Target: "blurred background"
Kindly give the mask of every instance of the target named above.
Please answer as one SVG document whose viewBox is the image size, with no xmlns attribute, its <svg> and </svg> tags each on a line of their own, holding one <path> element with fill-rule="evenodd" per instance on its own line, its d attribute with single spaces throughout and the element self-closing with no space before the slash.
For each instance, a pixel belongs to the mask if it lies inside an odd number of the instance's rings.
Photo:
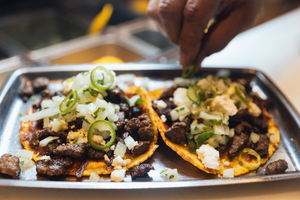
<svg viewBox="0 0 300 200">
<path fill-rule="evenodd" d="M 148 0 L 32 0 L 0 0 L 0 73 L 8 73 L 23 66 L 36 66 L 64 64 L 99 63 L 140 62 L 149 62 L 172 63 L 176 62 L 176 59 L 168 59 L 166 52 L 174 52 L 175 46 L 170 43 L 158 30 L 154 23 L 146 17 L 146 11 Z M 300 1 L 296 0 L 265 0 L 263 12 L 259 16 L 254 26 L 261 24 L 300 6 Z"/>
</svg>

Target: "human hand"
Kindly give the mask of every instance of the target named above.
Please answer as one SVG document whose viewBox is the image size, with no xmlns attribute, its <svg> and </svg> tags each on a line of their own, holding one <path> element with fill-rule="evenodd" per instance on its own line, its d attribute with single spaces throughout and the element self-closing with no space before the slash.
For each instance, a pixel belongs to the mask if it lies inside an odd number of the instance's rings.
<svg viewBox="0 0 300 200">
<path fill-rule="evenodd" d="M 252 25 L 260 9 L 262 2 L 261 0 L 150 0 L 147 11 L 149 16 L 156 21 L 167 35 L 170 41 L 180 46 L 180 64 L 185 67 L 195 64 L 199 67 L 204 58 L 223 49 L 237 34 L 243 31 Z M 207 33 L 204 33 L 210 19 L 214 19 L 215 21 L 208 30 Z"/>
</svg>

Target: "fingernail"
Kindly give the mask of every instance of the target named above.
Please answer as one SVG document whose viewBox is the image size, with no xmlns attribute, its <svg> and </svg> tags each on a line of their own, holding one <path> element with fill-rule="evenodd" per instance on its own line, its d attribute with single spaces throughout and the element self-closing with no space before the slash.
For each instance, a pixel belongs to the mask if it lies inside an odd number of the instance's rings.
<svg viewBox="0 0 300 200">
<path fill-rule="evenodd" d="M 180 65 L 181 63 L 182 67 L 186 67 L 186 56 L 184 52 L 182 51 L 180 51 Z"/>
</svg>

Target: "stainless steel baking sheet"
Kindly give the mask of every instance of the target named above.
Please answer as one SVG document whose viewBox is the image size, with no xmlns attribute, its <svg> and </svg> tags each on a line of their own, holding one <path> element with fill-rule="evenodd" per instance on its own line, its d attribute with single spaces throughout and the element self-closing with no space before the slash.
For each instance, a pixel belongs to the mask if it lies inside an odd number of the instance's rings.
<svg viewBox="0 0 300 200">
<path fill-rule="evenodd" d="M 296 178 L 300 178 L 300 116 L 289 102 L 271 81 L 261 72 L 251 69 L 234 69 L 204 68 L 195 75 L 201 77 L 222 72 L 229 72 L 232 79 L 241 79 L 250 80 L 254 91 L 258 92 L 263 98 L 270 99 L 273 103 L 270 113 L 274 116 L 275 121 L 279 126 L 281 134 L 281 143 L 277 151 L 270 159 L 275 161 L 279 158 L 284 158 L 288 161 L 289 167 L 288 171 L 284 174 L 276 175 L 264 175 L 264 167 L 260 168 L 255 172 L 242 176 L 230 179 L 226 179 L 213 175 L 207 174 L 180 158 L 176 153 L 171 150 L 159 139 L 158 143 L 159 147 L 152 157 L 145 161 L 154 165 L 155 171 L 150 172 L 148 178 L 140 178 L 132 180 L 128 175 L 123 182 L 111 182 L 108 176 L 101 176 L 101 180 L 97 183 L 91 183 L 87 177 L 80 179 L 69 176 L 65 176 L 59 179 L 49 179 L 38 177 L 32 177 L 27 180 L 22 179 L 18 180 L 14 180 L 4 175 L 0 175 L 0 186 L 8 186 L 48 188 L 109 189 L 130 189 L 192 187 L 235 184 L 280 180 Z M 29 106 L 32 102 L 23 103 L 19 95 L 19 87 L 23 79 L 33 79 L 39 76 L 45 76 L 49 78 L 52 83 L 49 87 L 58 89 L 56 82 L 77 74 L 79 72 L 91 69 L 96 65 L 79 65 L 71 66 L 68 65 L 64 66 L 57 66 L 26 68 L 20 69 L 14 72 L 6 81 L 0 91 L 0 155 L 7 153 L 15 154 L 15 151 L 21 148 L 18 135 L 20 126 L 19 113 L 24 114 Z M 143 77 L 149 77 L 150 81 L 148 85 L 150 90 L 160 87 L 165 86 L 165 80 L 169 80 L 181 75 L 180 67 L 176 65 L 152 64 L 113 64 L 104 66 L 114 70 L 117 74 L 134 73 L 136 76 L 135 82 L 139 85 Z M 166 167 L 173 168 L 177 168 L 179 175 L 179 181 L 175 182 L 162 182 L 158 173 Z"/>
</svg>

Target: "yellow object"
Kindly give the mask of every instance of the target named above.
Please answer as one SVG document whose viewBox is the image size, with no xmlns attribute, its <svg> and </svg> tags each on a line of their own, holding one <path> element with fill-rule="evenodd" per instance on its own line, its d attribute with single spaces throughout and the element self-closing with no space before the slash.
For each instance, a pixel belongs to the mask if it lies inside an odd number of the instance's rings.
<svg viewBox="0 0 300 200">
<path fill-rule="evenodd" d="M 105 4 L 101 12 L 96 15 L 90 25 L 88 32 L 88 34 L 97 33 L 101 32 L 102 30 L 106 25 L 110 19 L 113 11 L 113 5 L 109 3 L 108 3 L 106 4 Z"/>
<path fill-rule="evenodd" d="M 146 12 L 148 4 L 149 1 L 147 0 L 132 0 L 129 2 L 129 6 L 131 10 L 139 14 L 144 15 L 146 14 Z"/>
<path fill-rule="evenodd" d="M 104 63 L 102 64 L 109 63 L 123 63 L 124 61 L 119 58 L 112 56 L 104 56 L 92 62 L 93 63 Z"/>
</svg>

